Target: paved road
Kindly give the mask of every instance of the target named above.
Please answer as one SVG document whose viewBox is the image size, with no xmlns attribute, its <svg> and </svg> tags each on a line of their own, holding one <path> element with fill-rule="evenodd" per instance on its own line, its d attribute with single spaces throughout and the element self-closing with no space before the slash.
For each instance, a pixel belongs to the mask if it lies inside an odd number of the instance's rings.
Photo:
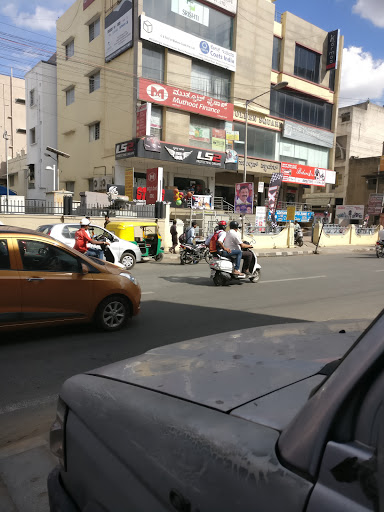
<svg viewBox="0 0 384 512">
<path fill-rule="evenodd" d="M 209 267 L 204 263 L 192 266 L 182 266 L 175 262 L 159 264 L 152 262 L 137 265 L 132 272 L 140 281 L 143 293 L 142 313 L 124 330 L 113 334 L 99 333 L 89 326 L 69 327 L 53 330 L 40 330 L 1 335 L 0 346 L 0 476 L 3 462 L 19 452 L 21 457 L 30 439 L 34 440 L 46 435 L 54 414 L 56 397 L 62 382 L 71 375 L 139 354 L 154 347 L 219 332 L 270 324 L 303 321 L 325 321 L 333 319 L 373 319 L 382 307 L 384 262 L 373 255 L 356 253 L 349 255 L 328 255 L 266 258 L 258 260 L 262 266 L 262 279 L 256 284 L 245 282 L 217 289 L 209 279 Z M 44 469 L 49 462 L 43 461 Z"/>
</svg>

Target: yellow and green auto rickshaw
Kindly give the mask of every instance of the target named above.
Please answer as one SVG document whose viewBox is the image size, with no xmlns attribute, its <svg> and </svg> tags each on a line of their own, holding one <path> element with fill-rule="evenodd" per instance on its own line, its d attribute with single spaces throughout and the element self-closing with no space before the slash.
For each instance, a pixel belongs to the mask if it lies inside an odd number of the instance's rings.
<svg viewBox="0 0 384 512">
<path fill-rule="evenodd" d="M 154 222 L 132 221 L 116 221 L 108 222 L 107 229 L 123 240 L 129 241 L 138 245 L 143 257 L 151 257 L 155 259 L 155 261 L 160 261 L 163 259 L 164 249 L 162 246 L 162 239 L 159 232 L 157 224 Z"/>
</svg>

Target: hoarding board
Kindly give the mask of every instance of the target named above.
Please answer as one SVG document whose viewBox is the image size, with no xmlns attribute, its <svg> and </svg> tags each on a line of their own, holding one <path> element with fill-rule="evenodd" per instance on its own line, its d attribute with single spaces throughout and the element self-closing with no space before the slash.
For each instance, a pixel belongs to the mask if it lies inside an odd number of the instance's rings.
<svg viewBox="0 0 384 512">
<path fill-rule="evenodd" d="M 122 0 L 115 8 L 105 19 L 105 60 L 107 63 L 128 49 L 133 46 L 133 33 L 132 29 L 133 25 L 132 18 L 132 0 Z"/>
<path fill-rule="evenodd" d="M 289 183 L 295 183 L 325 187 L 326 181 L 326 169 L 323 169 L 299 164 L 293 163 L 281 162 L 281 170 L 283 177 L 281 181 Z"/>
</svg>

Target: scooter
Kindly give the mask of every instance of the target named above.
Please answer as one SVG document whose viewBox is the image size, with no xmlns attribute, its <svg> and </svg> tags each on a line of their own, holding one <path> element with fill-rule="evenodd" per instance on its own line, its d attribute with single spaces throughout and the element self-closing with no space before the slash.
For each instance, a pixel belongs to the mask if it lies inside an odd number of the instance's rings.
<svg viewBox="0 0 384 512">
<path fill-rule="evenodd" d="M 299 227 L 295 229 L 294 234 L 294 243 L 300 247 L 303 245 L 303 232 L 301 227 Z"/>
<path fill-rule="evenodd" d="M 380 241 L 377 241 L 376 244 L 376 254 L 377 258 L 384 257 L 384 242 Z"/>
<path fill-rule="evenodd" d="M 230 284 L 231 281 L 243 281 L 247 279 L 253 283 L 257 283 L 260 279 L 261 267 L 257 262 L 257 255 L 250 249 L 245 249 L 253 254 L 249 269 L 250 273 L 246 275 L 240 275 L 234 274 L 234 263 L 232 259 L 216 254 L 211 261 L 209 265 L 211 270 L 211 274 L 210 276 L 215 286 L 224 286 Z"/>
<path fill-rule="evenodd" d="M 115 258 L 107 243 L 105 243 L 101 246 L 100 246 L 104 254 L 105 260 L 121 268 L 125 269 L 126 267 L 121 263 L 117 261 L 115 261 Z M 95 236 L 95 240 L 106 242 L 107 241 L 106 237 L 100 235 L 96 237 Z"/>
</svg>

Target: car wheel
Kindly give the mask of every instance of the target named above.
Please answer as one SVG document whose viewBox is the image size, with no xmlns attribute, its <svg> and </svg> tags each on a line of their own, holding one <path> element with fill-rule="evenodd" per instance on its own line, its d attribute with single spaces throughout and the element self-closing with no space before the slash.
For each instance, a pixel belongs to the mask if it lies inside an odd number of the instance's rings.
<svg viewBox="0 0 384 512">
<path fill-rule="evenodd" d="M 260 270 L 256 270 L 254 275 L 251 277 L 250 278 L 250 282 L 255 283 L 257 283 L 260 279 Z"/>
<path fill-rule="evenodd" d="M 128 300 L 123 297 L 116 295 L 105 298 L 99 305 L 96 312 L 95 318 L 97 326 L 103 330 L 112 332 L 121 329 L 127 322 L 130 316 L 130 308 Z"/>
<path fill-rule="evenodd" d="M 136 262 L 136 258 L 135 255 L 129 252 L 127 252 L 123 254 L 120 260 L 120 262 L 124 265 L 126 269 L 130 269 L 133 268 Z"/>
</svg>

